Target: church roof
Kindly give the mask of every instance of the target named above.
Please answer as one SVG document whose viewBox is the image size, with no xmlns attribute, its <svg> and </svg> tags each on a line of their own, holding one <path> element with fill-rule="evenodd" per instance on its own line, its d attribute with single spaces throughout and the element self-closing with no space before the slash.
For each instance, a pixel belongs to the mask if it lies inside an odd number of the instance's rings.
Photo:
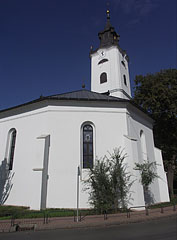
<svg viewBox="0 0 177 240">
<path fill-rule="evenodd" d="M 93 101 L 107 101 L 112 102 L 125 101 L 125 99 L 123 99 L 107 95 L 110 93 L 99 93 L 91 91 L 84 89 L 80 90 L 67 93 L 54 95 L 46 97 L 43 97 L 49 99 L 67 100 L 76 100 Z"/>
<path fill-rule="evenodd" d="M 8 112 L 12 110 L 11 114 L 15 114 L 17 109 L 23 112 L 24 107 L 31 105 L 37 103 L 43 103 L 47 101 L 49 101 L 49 102 L 53 100 L 58 101 L 67 101 L 68 103 L 71 101 L 87 101 L 98 102 L 102 102 L 109 103 L 107 102 L 122 103 L 129 103 L 142 112 L 144 112 L 146 116 L 147 115 L 152 119 L 150 115 L 143 109 L 139 106 L 131 99 L 124 99 L 116 97 L 110 96 L 109 97 L 109 92 L 103 93 L 99 93 L 91 91 L 84 89 L 76 91 L 66 93 L 53 95 L 49 96 L 40 96 L 39 98 L 29 102 L 9 108 L 1 110 L 0 109 L 0 114 L 2 113 L 3 115 L 1 116 L 5 117 Z M 39 106 L 40 105 L 37 105 L 37 109 Z M 50 106 L 50 103 L 46 104 L 48 105 L 49 104 Z M 4 112 L 5 114 L 5 115 L 3 114 Z"/>
<path fill-rule="evenodd" d="M 83 90 L 74 91 L 66 93 L 53 95 L 49 96 L 41 96 L 37 99 L 27 102 L 23 104 L 18 105 L 13 107 L 1 110 L 0 109 L 0 113 L 3 112 L 9 111 L 10 110 L 15 109 L 29 105 L 39 102 L 42 102 L 46 100 L 63 100 L 70 101 L 68 100 L 81 101 L 95 101 L 114 102 L 125 102 L 130 100 L 128 100 L 119 98 L 111 96 L 109 96 L 109 92 L 105 93 L 101 93 L 93 92 L 85 89 L 81 89 Z"/>
</svg>

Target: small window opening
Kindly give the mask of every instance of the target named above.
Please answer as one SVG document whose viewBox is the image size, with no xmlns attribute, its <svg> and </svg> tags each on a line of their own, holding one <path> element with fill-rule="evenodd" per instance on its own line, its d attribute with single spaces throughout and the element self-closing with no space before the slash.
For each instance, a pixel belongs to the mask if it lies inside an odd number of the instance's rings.
<svg viewBox="0 0 177 240">
<path fill-rule="evenodd" d="M 107 75 L 104 71 L 100 76 L 100 84 L 107 82 Z"/>
</svg>

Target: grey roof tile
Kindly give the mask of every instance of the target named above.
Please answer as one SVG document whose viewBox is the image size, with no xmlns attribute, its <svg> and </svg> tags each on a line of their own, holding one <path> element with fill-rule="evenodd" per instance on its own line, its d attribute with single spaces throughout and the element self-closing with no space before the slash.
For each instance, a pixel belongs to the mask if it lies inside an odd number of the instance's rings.
<svg viewBox="0 0 177 240">
<path fill-rule="evenodd" d="M 126 99 L 123 99 L 106 95 L 107 94 L 93 92 L 88 90 L 83 89 L 83 90 L 76 91 L 67 93 L 54 95 L 46 97 L 46 98 L 51 99 L 69 100 L 84 100 L 103 101 L 121 101 Z"/>
</svg>

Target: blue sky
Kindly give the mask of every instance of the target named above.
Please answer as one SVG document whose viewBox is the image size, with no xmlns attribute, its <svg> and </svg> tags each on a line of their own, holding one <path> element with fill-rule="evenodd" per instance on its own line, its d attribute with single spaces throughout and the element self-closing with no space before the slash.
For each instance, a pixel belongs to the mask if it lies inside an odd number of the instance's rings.
<svg viewBox="0 0 177 240">
<path fill-rule="evenodd" d="M 67 0 L 63 1 L 59 0 L 0 0 L 0 110 L 27 102 L 40 97 L 40 95 L 46 96 L 54 94 L 77 90 L 81 89 L 82 83 L 86 83 L 86 89 L 90 89 L 90 66 L 89 51 L 91 44 L 95 48 L 99 46 L 98 32 L 103 30 L 106 22 L 106 18 L 107 0 Z M 120 44 L 121 48 L 126 50 L 130 58 L 129 68 L 132 86 L 135 75 L 159 72 L 162 69 L 173 68 L 177 68 L 176 61 L 177 52 L 176 45 L 177 41 L 176 34 L 177 27 L 176 18 L 176 0 L 110 0 L 109 3 L 111 22 L 120 36 Z"/>
</svg>

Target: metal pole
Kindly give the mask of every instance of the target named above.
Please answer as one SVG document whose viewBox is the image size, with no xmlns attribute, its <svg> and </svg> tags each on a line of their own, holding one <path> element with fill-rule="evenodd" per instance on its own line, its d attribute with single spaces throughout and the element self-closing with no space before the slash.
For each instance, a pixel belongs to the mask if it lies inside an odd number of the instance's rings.
<svg viewBox="0 0 177 240">
<path fill-rule="evenodd" d="M 80 169 L 78 165 L 77 172 L 77 216 L 76 221 L 79 222 L 79 183 Z"/>
</svg>

